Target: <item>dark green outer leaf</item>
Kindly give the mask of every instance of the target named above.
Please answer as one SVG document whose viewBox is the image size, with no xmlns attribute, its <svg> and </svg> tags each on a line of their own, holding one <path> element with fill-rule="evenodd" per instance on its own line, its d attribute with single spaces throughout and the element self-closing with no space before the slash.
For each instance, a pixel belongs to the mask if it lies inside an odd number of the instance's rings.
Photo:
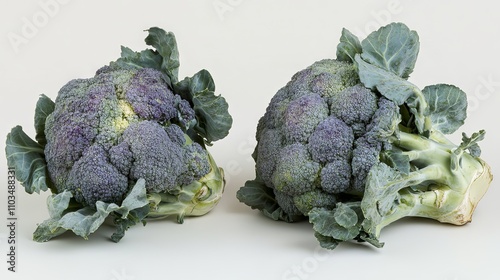
<svg viewBox="0 0 500 280">
<path fill-rule="evenodd" d="M 123 236 L 125 231 L 131 226 L 142 220 L 147 214 L 149 202 L 146 197 L 145 181 L 140 178 L 120 206 L 114 203 L 106 203 L 101 201 L 97 201 L 95 209 L 87 206 L 70 211 L 70 200 L 73 194 L 68 191 L 64 191 L 56 195 L 49 196 L 47 201 L 50 217 L 39 225 L 33 235 L 34 240 L 40 242 L 45 242 L 69 230 L 75 234 L 88 240 L 88 236 L 96 231 L 110 214 L 114 214 L 116 217 L 117 232 L 112 237 L 113 241 L 118 242 Z"/>
<path fill-rule="evenodd" d="M 206 144 L 219 140 L 227 136 L 232 125 L 233 120 L 228 110 L 228 104 L 224 98 L 219 95 L 215 95 L 215 84 L 210 74 L 207 70 L 201 70 L 192 77 L 187 77 L 181 81 L 178 81 L 179 55 L 174 35 L 170 32 L 166 32 L 159 28 L 153 27 L 147 30 L 149 34 L 145 40 L 147 44 L 155 47 L 157 51 L 147 49 L 141 52 L 135 52 L 126 47 L 122 47 L 122 52 L 121 57 L 116 62 L 112 62 L 111 65 L 140 68 L 151 68 L 159 70 L 165 73 L 166 81 L 170 84 L 173 91 L 184 99 L 190 102 L 196 114 L 196 123 L 193 129 L 186 132 L 196 138 L 202 137 Z"/>
<path fill-rule="evenodd" d="M 424 97 L 418 87 L 413 84 L 389 71 L 369 63 L 363 60 L 360 55 L 356 55 L 355 60 L 361 82 L 368 88 L 379 91 L 383 96 L 399 105 L 406 104 L 411 113 L 413 114 L 416 127 L 420 133 L 424 132 L 426 128 L 427 104 Z"/>
<path fill-rule="evenodd" d="M 162 57 L 158 53 L 154 51 L 149 49 L 139 52 L 133 52 L 130 48 L 122 46 L 121 49 L 121 57 L 117 61 L 112 63 L 120 65 L 129 66 L 136 68 L 152 68 L 157 70 L 161 70 Z"/>
<path fill-rule="evenodd" d="M 384 221 L 392 212 L 396 203 L 398 202 L 399 192 L 404 186 L 407 186 L 408 182 L 404 179 L 402 174 L 384 163 L 379 162 L 371 168 L 367 178 L 365 192 L 361 203 L 361 207 L 365 219 L 363 222 L 363 229 L 370 237 L 378 238 L 381 230 L 381 225 Z"/>
<path fill-rule="evenodd" d="M 215 84 L 212 77 L 208 71 L 203 69 L 191 77 L 187 77 L 174 85 L 174 91 L 184 99 L 188 100 L 192 105 L 196 115 L 197 121 L 194 130 L 209 143 L 219 140 L 227 136 L 232 125 L 233 120 L 228 110 L 229 105 L 224 98 L 219 95 L 215 95 Z"/>
<path fill-rule="evenodd" d="M 414 68 L 419 50 L 419 41 L 418 34 L 414 31 L 409 30 L 407 26 L 401 23 L 392 23 L 372 33 L 365 39 L 361 43 L 363 51 L 361 57 L 369 63 L 389 71 L 398 76 L 407 79 Z"/>
<path fill-rule="evenodd" d="M 192 100 L 195 94 L 202 91 L 210 91 L 215 92 L 215 84 L 211 75 L 207 70 L 203 69 L 198 72 L 191 77 L 186 77 L 182 80 L 174 84 L 174 92 L 179 95 L 184 99 L 190 101 L 192 104 Z"/>
<path fill-rule="evenodd" d="M 422 93 L 425 97 L 429 106 L 429 116 L 432 122 L 434 128 L 445 134 L 450 134 L 454 132 L 463 125 L 467 115 L 467 96 L 462 90 L 455 86 L 444 84 L 426 86 L 422 91 Z"/>
<path fill-rule="evenodd" d="M 16 178 L 29 194 L 30 193 L 44 191 L 53 186 L 50 180 L 44 155 L 44 150 L 42 146 L 33 140 L 23 131 L 21 126 L 15 126 L 7 136 L 6 147 L 5 148 L 8 166 L 15 168 L 16 174 Z"/>
<path fill-rule="evenodd" d="M 176 41 L 175 36 L 172 32 L 167 32 L 159 27 L 153 27 L 147 30 L 149 33 L 145 40 L 146 44 L 152 46 L 156 49 L 163 59 L 161 64 L 162 70 L 170 76 L 172 83 L 176 83 L 178 80 L 178 73 L 180 64 L 179 59 L 179 54 Z"/>
<path fill-rule="evenodd" d="M 404 154 L 403 154 L 401 150 L 386 150 L 388 151 L 384 151 L 381 155 L 381 161 L 382 161 L 391 167 L 399 171 L 404 174 L 408 174 L 410 171 L 410 161 L 408 156 Z"/>
<path fill-rule="evenodd" d="M 233 120 L 228 111 L 228 104 L 224 98 L 219 95 L 215 95 L 215 93 L 209 90 L 205 90 L 201 92 L 195 93 L 192 100 L 193 104 L 193 108 L 195 111 L 198 121 L 194 128 L 196 131 L 210 143 L 221 139 L 227 136 L 232 125 Z"/>
<path fill-rule="evenodd" d="M 420 90 L 415 85 L 384 69 L 376 65 L 373 65 L 363 60 L 361 56 L 357 55 L 355 61 L 358 69 L 358 73 L 361 81 L 367 88 L 378 90 L 383 96 L 399 105 L 401 105 L 407 101 L 409 97 L 415 94 L 415 92 Z"/>
<path fill-rule="evenodd" d="M 340 241 L 328 236 L 324 236 L 320 234 L 317 232 L 315 232 L 315 236 L 317 239 L 321 247 L 327 249 L 332 250 L 336 248 L 340 243 L 342 241 Z"/>
<path fill-rule="evenodd" d="M 361 54 L 362 50 L 360 42 L 358 38 L 348 30 L 344 28 L 341 35 L 340 42 L 337 47 L 337 51 L 336 53 L 338 61 L 354 62 L 355 54 Z"/>
<path fill-rule="evenodd" d="M 211 91 L 215 91 L 215 84 L 213 79 L 211 75 L 207 70 L 203 69 L 198 72 L 191 78 L 190 85 L 190 91 L 193 93 L 204 91 L 206 90 Z"/>
<path fill-rule="evenodd" d="M 116 66 L 124 68 L 130 67 L 139 69 L 146 68 L 151 68 L 156 70 L 161 71 L 165 74 L 164 77 L 167 84 L 171 86 L 173 85 L 170 77 L 167 73 L 163 72 L 162 65 L 163 59 L 161 55 L 156 51 L 149 49 L 144 50 L 140 52 L 135 52 L 129 48 L 122 46 L 121 49 L 121 57 L 115 61 L 110 63 L 110 66 Z"/>
<path fill-rule="evenodd" d="M 117 229 L 111 236 L 111 240 L 116 243 L 120 241 L 124 236 L 126 231 L 132 226 L 136 224 L 141 222 L 145 225 L 146 224 L 145 219 L 148 214 L 150 209 L 149 204 L 140 208 L 130 211 L 126 219 L 120 218 L 119 217 L 115 218 L 114 222 Z"/>
<path fill-rule="evenodd" d="M 342 224 L 350 224 L 350 218 L 344 220 L 345 217 L 341 217 L 344 213 L 340 215 L 335 215 L 337 209 L 330 210 L 330 209 L 319 208 L 315 208 L 308 213 L 309 220 L 313 225 L 313 229 L 318 233 L 323 236 L 331 237 L 337 240 L 341 241 L 345 241 L 354 239 L 360 232 L 360 227 L 355 225 L 357 224 L 355 222 L 353 226 L 344 227 Z M 353 212 L 357 223 L 357 217 L 354 211 Z M 340 219 L 341 223 L 340 225 L 337 219 Z"/>
<path fill-rule="evenodd" d="M 140 178 L 132 190 L 123 201 L 121 207 L 115 211 L 118 214 L 114 221 L 117 228 L 116 232 L 111 236 L 111 240 L 115 242 L 119 242 L 129 228 L 137 223 L 142 222 L 145 224 L 144 220 L 150 211 L 149 202 L 146 191 L 145 186 L 145 180 L 141 179 Z"/>
<path fill-rule="evenodd" d="M 368 233 L 362 232 L 360 235 L 360 239 L 364 241 L 369 243 L 377 248 L 382 248 L 384 245 L 384 243 L 378 240 L 375 236 L 367 234 Z"/>
<path fill-rule="evenodd" d="M 197 138 L 201 137 L 206 144 L 219 140 L 227 136 L 232 125 L 232 118 L 228 111 L 228 104 L 224 98 L 219 95 L 215 95 L 215 84 L 210 74 L 207 70 L 201 70 L 192 77 L 187 77 L 181 81 L 178 81 L 179 59 L 179 54 L 174 34 L 163 30 L 157 27 L 153 27 L 147 30 L 149 33 L 145 40 L 147 44 L 155 48 L 156 51 L 148 49 L 141 52 L 135 52 L 126 47 L 122 47 L 122 52 L 121 57 L 110 65 L 114 65 L 139 68 L 151 68 L 159 70 L 165 73 L 166 80 L 176 94 L 180 95 L 184 99 L 190 102 L 196 114 L 196 125 L 186 133 Z"/>
<path fill-rule="evenodd" d="M 53 112 L 55 107 L 55 103 L 47 96 L 42 94 L 39 99 L 36 105 L 34 120 L 34 124 L 36 133 L 35 139 L 43 148 L 46 144 L 45 129 L 46 118 Z"/>
<path fill-rule="evenodd" d="M 292 222 L 301 220 L 305 217 L 301 216 L 292 216 L 287 214 L 279 205 L 276 200 L 272 189 L 267 187 L 263 182 L 256 180 L 251 180 L 246 182 L 244 186 L 238 190 L 236 196 L 239 201 L 249 206 L 253 209 L 257 209 L 261 211 L 264 215 L 276 221 L 281 220 L 287 222 Z"/>
<path fill-rule="evenodd" d="M 478 132 L 473 133 L 470 138 L 464 133 L 462 133 L 462 142 L 459 147 L 460 148 L 457 149 L 468 150 L 471 156 L 475 157 L 479 157 L 481 154 L 481 150 L 477 142 L 484 140 L 485 136 L 485 130 L 481 130 Z"/>
<path fill-rule="evenodd" d="M 475 157 L 479 157 L 481 154 L 481 149 L 478 144 L 478 142 L 484 140 L 485 134 L 485 130 L 481 130 L 478 132 L 473 133 L 470 138 L 464 133 L 462 133 L 462 141 L 460 145 L 455 149 L 451 155 L 450 169 L 453 171 L 458 172 L 461 165 L 461 158 L 464 152 L 468 151 L 471 156 Z"/>
<path fill-rule="evenodd" d="M 358 217 L 356 212 L 348 206 L 342 203 L 338 203 L 336 209 L 335 207 L 334 217 L 336 222 L 341 226 L 345 228 L 350 228 L 355 226 L 358 222 Z"/>
<path fill-rule="evenodd" d="M 251 180 L 246 182 L 244 186 L 238 190 L 236 196 L 240 202 L 242 202 L 249 206 L 253 209 L 263 209 L 267 208 L 269 209 L 278 207 L 277 203 L 274 196 L 272 189 L 265 186 L 262 182 L 255 180 Z"/>
</svg>

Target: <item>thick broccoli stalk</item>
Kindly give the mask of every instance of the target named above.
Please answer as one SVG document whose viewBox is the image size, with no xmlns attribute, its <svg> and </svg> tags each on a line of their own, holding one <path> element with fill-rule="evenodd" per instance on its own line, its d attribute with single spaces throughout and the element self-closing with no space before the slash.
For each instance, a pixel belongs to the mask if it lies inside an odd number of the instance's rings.
<svg viewBox="0 0 500 280">
<path fill-rule="evenodd" d="M 378 238 L 382 228 L 399 219 L 410 216 L 424 217 L 434 219 L 441 222 L 462 225 L 471 221 L 473 213 L 479 201 L 487 190 L 492 178 L 489 165 L 479 158 L 475 151 L 471 153 L 465 150 L 475 147 L 476 142 L 484 138 L 484 131 L 480 131 L 469 138 L 464 135 L 463 143 L 459 146 L 451 146 L 448 142 L 442 143 L 435 140 L 414 134 L 401 132 L 393 144 L 402 149 L 401 154 L 406 157 L 414 170 L 409 172 L 402 172 L 381 162 L 372 167 L 367 179 L 365 192 L 361 205 L 366 218 L 363 228 L 367 233 Z M 438 139 L 443 139 L 441 134 Z"/>
<path fill-rule="evenodd" d="M 208 154 L 210 166 L 210 172 L 199 179 L 191 182 L 190 184 L 185 186 L 177 193 L 172 194 L 168 193 L 152 193 L 147 196 L 150 203 L 150 210 L 147 217 L 149 219 L 162 219 L 171 216 L 176 216 L 178 222 L 183 223 L 185 216 L 202 216 L 209 212 L 217 205 L 221 198 L 225 187 L 224 173 L 223 169 L 217 166 L 211 155 Z"/>
<path fill-rule="evenodd" d="M 54 102 L 44 95 L 40 97 L 35 112 L 36 142 L 25 134 L 20 126 L 14 127 L 7 137 L 6 153 L 9 166 L 16 169 L 17 178 L 29 193 L 51 190 L 53 194 L 47 200 L 50 218 L 39 225 L 33 236 L 36 241 L 46 241 L 68 230 L 86 239 L 101 225 L 108 216 L 113 217 L 117 230 L 110 238 L 116 242 L 122 238 L 129 227 L 149 219 L 157 219 L 176 215 L 178 221 L 182 222 L 185 216 L 199 216 L 207 213 L 216 206 L 222 195 L 225 183 L 223 170 L 217 166 L 206 147 L 214 141 L 224 138 L 229 132 L 232 122 L 225 99 L 215 94 L 214 82 L 208 71 L 202 70 L 191 77 L 178 81 L 178 53 L 174 35 L 154 27 L 148 30 L 146 44 L 155 47 L 138 53 L 122 46 L 122 54 L 119 59 L 99 69 L 93 78 L 72 80 L 62 87 Z"/>
</svg>

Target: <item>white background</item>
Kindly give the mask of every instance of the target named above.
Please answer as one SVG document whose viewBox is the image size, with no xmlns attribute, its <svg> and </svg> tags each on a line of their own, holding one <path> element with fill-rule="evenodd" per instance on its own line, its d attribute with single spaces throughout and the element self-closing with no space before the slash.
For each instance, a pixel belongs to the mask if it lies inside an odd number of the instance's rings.
<svg viewBox="0 0 500 280">
<path fill-rule="evenodd" d="M 34 108 L 39 94 L 43 93 L 54 99 L 60 87 L 71 79 L 92 77 L 96 69 L 119 57 L 120 44 L 136 50 L 144 49 L 145 28 L 159 26 L 176 34 L 181 58 L 180 77 L 189 76 L 205 67 L 212 73 L 219 93 L 228 100 L 234 123 L 230 135 L 210 148 L 219 165 L 226 169 L 228 182 L 224 197 L 216 209 L 204 217 L 187 219 L 180 225 L 169 219 L 131 228 L 119 244 L 110 242 L 111 226 L 104 226 L 87 241 L 68 233 L 41 245 L 31 239 L 37 223 L 49 217 L 44 203 L 48 193 L 29 195 L 18 188 L 18 273 L 7 272 L 6 161 L 0 160 L 0 208 L 0 274 L 3 279 L 84 279 L 108 280 L 173 279 L 355 279 L 413 279 L 446 280 L 498 279 L 500 252 L 499 186 L 496 179 L 476 210 L 472 223 L 462 227 L 451 226 L 420 219 L 405 219 L 383 229 L 381 239 L 387 244 L 382 249 L 346 242 L 333 251 L 320 250 L 309 223 L 291 224 L 271 221 L 239 202 L 235 197 L 236 190 L 255 175 L 250 155 L 255 144 L 254 135 L 256 124 L 274 93 L 287 82 L 294 73 L 323 58 L 334 58 L 342 26 L 363 38 L 374 29 L 393 21 L 402 21 L 420 34 L 421 49 L 415 70 L 410 80 L 421 87 L 436 83 L 453 83 L 468 93 L 470 102 L 467 122 L 462 129 L 469 133 L 486 128 L 487 138 L 481 143 L 484 158 L 499 176 L 500 160 L 498 156 L 498 122 L 500 82 L 499 60 L 500 38 L 497 1 L 406 1 L 402 0 L 364 1 L 233 0 L 127 1 L 38 0 L 34 1 L 2 0 L 0 10 L 0 92 L 2 100 L 0 114 L 0 134 L 2 140 L 14 125 L 21 124 L 31 136 Z M 458 134 L 451 137 L 455 142 L 460 138 Z M 3 147 L 0 157 L 5 159 Z"/>
</svg>

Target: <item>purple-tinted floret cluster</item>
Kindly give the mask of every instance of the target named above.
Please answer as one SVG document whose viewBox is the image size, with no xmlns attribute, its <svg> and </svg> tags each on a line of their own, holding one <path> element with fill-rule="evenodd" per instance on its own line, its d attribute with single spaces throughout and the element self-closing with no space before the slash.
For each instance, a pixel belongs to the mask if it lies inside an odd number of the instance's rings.
<svg viewBox="0 0 500 280">
<path fill-rule="evenodd" d="M 176 101 L 173 93 L 169 87 L 165 82 L 164 74 L 163 73 L 150 68 L 144 68 L 135 75 L 132 76 L 128 85 L 124 88 L 125 92 L 125 97 L 132 107 L 137 116 L 142 119 L 160 121 L 166 121 L 175 118 L 177 115 Z"/>
<path fill-rule="evenodd" d="M 259 122 L 256 136 L 258 143 L 253 156 L 256 161 L 257 179 L 274 191 L 276 201 L 284 211 L 291 216 L 305 214 L 314 207 L 333 207 L 339 195 L 358 195 L 364 191 L 364 185 L 368 171 L 379 159 L 380 150 L 384 144 L 379 136 L 394 131 L 399 112 L 397 105 L 361 85 L 353 64 L 334 60 L 322 60 L 293 76 L 291 81 L 273 97 L 264 115 Z"/>
<path fill-rule="evenodd" d="M 210 171 L 208 151 L 188 137 L 185 132 L 195 121 L 195 113 L 188 101 L 173 93 L 161 72 L 150 68 L 138 69 L 126 69 L 107 66 L 100 69 L 93 78 L 72 80 L 61 89 L 56 99 L 54 112 L 47 118 L 45 131 L 47 140 L 45 154 L 49 173 L 58 191 L 70 190 L 78 203 L 94 207 L 97 201 L 120 203 L 139 178 L 144 178 L 146 182 L 146 189 L 151 192 L 177 192 L 181 187 L 199 179 Z"/>
<path fill-rule="evenodd" d="M 94 144 L 86 149 L 82 156 L 73 166 L 69 174 L 65 189 L 71 191 L 77 202 L 93 205 L 98 201 L 109 203 L 117 201 L 121 201 L 127 192 L 129 183 L 127 176 L 123 175 L 110 161 L 104 148 L 98 144 Z"/>
</svg>

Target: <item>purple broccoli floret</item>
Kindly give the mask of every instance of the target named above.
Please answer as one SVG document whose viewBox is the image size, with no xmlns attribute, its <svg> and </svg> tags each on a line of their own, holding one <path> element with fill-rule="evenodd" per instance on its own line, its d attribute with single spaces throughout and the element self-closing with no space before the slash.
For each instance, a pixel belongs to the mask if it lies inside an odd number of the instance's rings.
<svg viewBox="0 0 500 280">
<path fill-rule="evenodd" d="M 177 110 L 173 93 L 165 82 L 164 74 L 153 69 L 145 68 L 138 71 L 130 80 L 128 85 L 124 88 L 125 92 L 125 98 L 131 105 L 136 115 L 142 119 L 161 121 L 167 121 L 177 116 Z"/>
<path fill-rule="evenodd" d="M 123 199 L 128 190 L 128 178 L 119 171 L 114 165 L 109 162 L 106 152 L 103 147 L 98 144 L 94 144 L 86 150 L 80 159 L 76 161 L 69 174 L 66 185 L 66 189 L 72 192 L 77 202 L 94 207 L 96 202 L 100 201 L 108 203 L 112 203 Z"/>
<path fill-rule="evenodd" d="M 177 187 L 176 182 L 177 177 L 182 173 L 184 167 L 183 152 L 183 148 L 171 140 L 163 127 L 157 123 L 152 121 L 143 121 L 131 124 L 124 132 L 122 137 L 124 142 L 128 144 L 134 159 L 130 172 L 130 178 L 134 180 L 141 178 L 145 179 L 147 189 L 152 192 L 158 192 L 166 190 L 172 190 Z"/>
<path fill-rule="evenodd" d="M 120 203 L 130 186 L 140 178 L 145 179 L 147 190 L 153 192 L 177 191 L 180 187 L 199 179 L 211 171 L 207 151 L 187 136 L 186 131 L 195 119 L 195 113 L 189 102 L 173 93 L 162 72 L 149 68 L 139 69 L 106 66 L 98 70 L 95 77 L 70 81 L 60 91 L 55 103 L 54 112 L 46 119 L 46 137 L 45 156 L 50 176 L 59 192 L 70 188 L 78 201 L 83 204 L 93 206 L 97 200 Z M 95 172 L 91 172 L 92 167 L 85 167 L 89 162 L 101 168 Z M 116 192 L 105 189 L 117 187 Z M 98 188 L 97 180 L 104 180 Z M 106 172 L 111 173 L 106 178 Z M 112 179 L 116 179 L 115 186 Z"/>
<path fill-rule="evenodd" d="M 362 85 L 353 64 L 336 60 L 326 59 L 317 62 L 294 75 L 289 83 L 274 95 L 264 115 L 259 121 L 256 135 L 257 145 L 253 154 L 256 164 L 256 180 L 274 191 L 277 203 L 289 216 L 296 216 L 297 210 L 308 211 L 308 205 L 323 205 L 321 201 L 335 202 L 335 196 L 356 196 L 363 193 L 367 175 L 371 167 L 378 161 L 382 145 L 387 145 L 382 141 L 384 132 L 393 128 L 394 120 L 399 112 L 397 105 Z M 297 197 L 310 193 L 316 194 L 301 198 Z"/>
</svg>

